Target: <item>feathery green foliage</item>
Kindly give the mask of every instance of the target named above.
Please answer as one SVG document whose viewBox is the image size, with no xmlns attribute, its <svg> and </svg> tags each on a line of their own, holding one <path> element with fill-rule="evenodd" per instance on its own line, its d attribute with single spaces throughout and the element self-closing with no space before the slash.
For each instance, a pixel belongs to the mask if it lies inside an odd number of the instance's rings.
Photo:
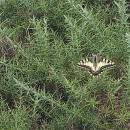
<svg viewBox="0 0 130 130">
<path fill-rule="evenodd" d="M 128 3 L 124 0 L 109 1 L 99 0 L 88 1 L 82 0 L 64 0 L 66 1 L 42 0 L 37 1 L 33 0 L 1 0 L 0 5 L 0 88 L 0 130 L 30 130 L 42 130 L 96 130 L 123 130 L 130 129 L 129 125 L 130 121 L 129 100 L 129 87 L 130 83 L 129 60 L 130 59 L 129 52 L 130 41 L 129 38 L 129 16 Z M 98 78 L 92 78 L 86 70 L 77 67 L 77 63 L 84 57 L 90 56 L 92 53 L 97 54 L 110 59 L 116 63 L 115 68 L 105 72 Z"/>
</svg>

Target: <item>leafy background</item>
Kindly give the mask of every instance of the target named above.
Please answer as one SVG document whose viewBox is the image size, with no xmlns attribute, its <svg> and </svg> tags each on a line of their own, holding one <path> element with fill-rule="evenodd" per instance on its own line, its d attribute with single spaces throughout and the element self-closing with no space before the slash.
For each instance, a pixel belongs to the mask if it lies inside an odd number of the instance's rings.
<svg viewBox="0 0 130 130">
<path fill-rule="evenodd" d="M 113 0 L 95 0 L 91 1 L 87 0 L 55 0 L 1 0 L 0 3 L 0 82 L 0 129 L 3 130 L 125 130 L 130 129 L 130 102 L 129 97 L 130 73 L 129 69 L 130 63 L 129 57 L 130 47 L 129 16 L 130 10 L 129 1 L 121 0 L 111 1 Z M 116 67 L 103 73 L 99 78 L 92 78 L 86 70 L 78 68 L 77 63 L 82 59 L 94 53 L 110 59 L 116 63 Z"/>
</svg>

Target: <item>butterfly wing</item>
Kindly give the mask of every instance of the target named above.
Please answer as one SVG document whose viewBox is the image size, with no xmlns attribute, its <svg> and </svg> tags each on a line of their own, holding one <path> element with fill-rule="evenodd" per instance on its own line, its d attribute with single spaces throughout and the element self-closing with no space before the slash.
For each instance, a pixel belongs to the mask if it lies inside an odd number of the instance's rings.
<svg viewBox="0 0 130 130">
<path fill-rule="evenodd" d="M 86 68 L 89 70 L 91 70 L 91 69 L 93 65 L 93 63 L 86 58 L 86 59 L 80 61 L 78 64 L 79 67 Z"/>
<path fill-rule="evenodd" d="M 98 66 L 96 67 L 102 70 L 107 69 L 105 68 L 109 68 L 112 67 L 116 64 L 110 60 L 108 60 L 104 58 L 105 59 L 103 59 L 100 61 L 98 61 Z"/>
</svg>

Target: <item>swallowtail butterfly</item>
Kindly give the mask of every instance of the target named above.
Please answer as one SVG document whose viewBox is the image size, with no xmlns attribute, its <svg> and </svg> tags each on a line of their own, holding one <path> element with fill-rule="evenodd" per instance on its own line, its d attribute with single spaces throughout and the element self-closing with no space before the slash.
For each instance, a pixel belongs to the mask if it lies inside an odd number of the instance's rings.
<svg viewBox="0 0 130 130">
<path fill-rule="evenodd" d="M 89 72 L 92 76 L 93 74 L 93 77 L 97 76 L 98 77 L 103 71 L 103 70 L 114 66 L 116 64 L 110 60 L 103 58 L 102 56 L 92 55 L 92 57 L 89 57 L 80 61 L 78 64 L 79 67 L 86 68 Z"/>
</svg>

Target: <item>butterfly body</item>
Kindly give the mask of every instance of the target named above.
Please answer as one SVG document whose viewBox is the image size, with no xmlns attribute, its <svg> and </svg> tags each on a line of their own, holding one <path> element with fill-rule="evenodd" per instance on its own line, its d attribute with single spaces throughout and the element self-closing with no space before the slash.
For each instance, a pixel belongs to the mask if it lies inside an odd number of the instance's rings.
<svg viewBox="0 0 130 130">
<path fill-rule="evenodd" d="M 106 59 L 101 56 L 94 55 L 91 57 L 89 57 L 80 61 L 78 64 L 79 67 L 86 68 L 89 72 L 91 74 L 94 76 L 98 76 L 102 73 L 104 69 L 106 69 L 110 67 L 113 67 L 115 65 L 114 62 L 111 61 Z"/>
</svg>

